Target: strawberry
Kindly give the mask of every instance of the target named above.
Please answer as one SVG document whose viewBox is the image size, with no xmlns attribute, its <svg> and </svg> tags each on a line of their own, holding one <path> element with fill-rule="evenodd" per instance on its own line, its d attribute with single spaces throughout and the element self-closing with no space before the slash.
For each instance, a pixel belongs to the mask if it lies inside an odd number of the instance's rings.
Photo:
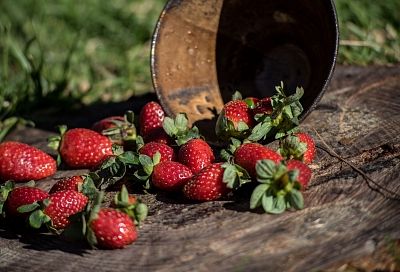
<svg viewBox="0 0 400 272">
<path fill-rule="evenodd" d="M 258 102 L 252 111 L 253 115 L 260 114 L 268 114 L 268 115 L 272 114 L 273 110 L 271 99 L 270 97 L 266 97 L 262 99 L 258 101 Z"/>
<path fill-rule="evenodd" d="M 60 156 L 63 162 L 68 166 L 72 168 L 93 168 L 98 166 L 109 156 L 113 155 L 112 142 L 109 138 L 95 131 L 83 128 L 79 128 L 71 129 L 65 132 L 66 128 L 62 127 L 61 137 L 51 137 L 49 145 L 50 146 L 59 151 Z"/>
<path fill-rule="evenodd" d="M 254 121 L 251 109 L 244 100 L 233 100 L 224 105 L 224 107 L 218 117 L 215 129 L 216 135 L 222 140 L 226 140 L 232 137 L 240 139 L 243 139 L 248 136 L 252 127 L 254 126 Z"/>
<path fill-rule="evenodd" d="M 176 191 L 180 189 L 193 175 L 191 170 L 186 166 L 180 163 L 171 161 L 165 161 L 161 162 L 154 167 L 152 175 L 152 184 L 157 188 L 161 190 L 170 191 Z"/>
<path fill-rule="evenodd" d="M 101 133 L 106 130 L 118 127 L 118 123 L 124 121 L 124 117 L 122 116 L 111 116 L 106 118 L 105 118 L 98 121 L 92 125 L 91 129 L 97 132 Z"/>
<path fill-rule="evenodd" d="M 50 190 L 50 194 L 52 194 L 59 191 L 68 190 L 80 191 L 80 187 L 82 186 L 84 179 L 82 176 L 79 176 L 75 175 L 77 176 L 72 176 L 64 178 L 59 180 L 54 184 Z"/>
<path fill-rule="evenodd" d="M 283 162 L 277 163 L 271 160 L 259 160 L 256 165 L 257 173 L 257 181 L 259 185 L 255 187 L 250 199 L 250 208 L 253 209 L 262 206 L 265 212 L 276 214 L 281 213 L 290 208 L 301 209 L 304 207 L 304 202 L 301 190 L 303 186 L 301 183 L 306 181 L 305 179 L 307 174 L 306 165 L 299 161 L 294 163 L 290 162 L 288 166 Z M 301 167 L 298 163 L 302 164 Z M 299 174 L 299 172 L 305 171 Z"/>
<path fill-rule="evenodd" d="M 307 164 L 311 164 L 315 157 L 316 149 L 315 144 L 313 139 L 308 133 L 300 132 L 293 135 L 290 135 L 284 138 L 280 141 L 280 145 L 279 152 L 281 155 L 287 159 L 294 159 L 302 161 Z"/>
<path fill-rule="evenodd" d="M 149 156 L 151 159 L 158 151 L 161 155 L 160 162 L 165 161 L 172 161 L 176 160 L 176 156 L 173 148 L 165 144 L 156 142 L 149 142 L 139 149 L 139 153 L 142 154 Z"/>
<path fill-rule="evenodd" d="M 183 189 L 184 195 L 188 198 L 192 200 L 201 201 L 209 201 L 218 199 L 225 195 L 230 191 L 227 187 L 223 180 L 224 168 L 222 167 L 222 163 L 214 163 L 201 170 L 198 174 L 194 175 L 185 185 Z"/>
<path fill-rule="evenodd" d="M 257 161 L 264 159 L 268 159 L 273 161 L 276 163 L 281 162 L 282 158 L 278 153 L 271 149 L 267 147 L 257 143 L 245 143 L 237 148 L 234 154 L 234 159 L 235 163 L 239 165 L 245 169 L 252 177 L 256 177 L 256 165 Z"/>
<path fill-rule="evenodd" d="M 308 164 L 312 163 L 312 162 L 314 159 L 316 151 L 315 143 L 312 137 L 308 134 L 303 132 L 304 133 L 300 132 L 294 135 L 299 138 L 299 142 L 307 144 L 306 145 L 306 150 L 303 154 L 303 156 L 302 158 L 304 163 Z"/>
<path fill-rule="evenodd" d="M 137 233 L 135 225 L 131 218 L 126 214 L 122 212 L 115 209 L 109 208 L 101 208 L 97 214 L 89 222 L 89 226 L 90 230 L 93 235 L 91 235 L 93 240 L 89 241 L 93 244 L 101 248 L 110 249 L 115 249 L 122 248 L 134 242 L 137 238 Z"/>
<path fill-rule="evenodd" d="M 18 211 L 18 208 L 22 206 L 32 204 L 43 200 L 49 197 L 48 193 L 36 187 L 23 186 L 16 188 L 12 189 L 8 194 L 7 199 L 5 203 L 5 210 L 7 215 L 20 217 L 24 215 Z"/>
<path fill-rule="evenodd" d="M 12 180 L 16 182 L 20 182 L 32 180 L 39 180 L 53 175 L 57 171 L 56 161 L 51 156 L 36 148 L 20 142 L 8 141 L 0 144 L 0 181 Z"/>
<path fill-rule="evenodd" d="M 304 163 L 298 160 L 288 160 L 287 163 L 287 169 L 290 170 L 297 170 L 298 172 L 297 178 L 296 180 L 301 184 L 301 188 L 303 189 L 307 188 L 307 186 L 311 178 L 312 174 L 312 172 L 310 168 Z"/>
<path fill-rule="evenodd" d="M 152 141 L 160 142 L 166 144 L 170 143 L 170 138 L 165 132 L 163 128 L 163 121 L 165 117 L 165 113 L 160 104 L 153 101 L 146 104 L 141 110 L 139 118 L 139 123 L 140 133 L 146 143 Z"/>
<path fill-rule="evenodd" d="M 178 161 L 183 164 L 189 167 L 194 174 L 198 173 L 202 169 L 207 166 L 213 163 L 215 159 L 215 157 L 211 148 L 204 140 L 200 139 L 192 139 L 185 144 L 180 147 L 178 155 Z"/>
<path fill-rule="evenodd" d="M 73 190 L 65 190 L 63 191 L 59 191 L 53 194 L 52 193 L 48 199 L 50 201 L 43 211 L 44 214 L 48 216 L 51 221 L 51 224 L 54 229 L 64 229 L 70 224 L 69 217 L 80 212 L 84 210 L 88 202 L 88 198 L 83 194 Z"/>
</svg>

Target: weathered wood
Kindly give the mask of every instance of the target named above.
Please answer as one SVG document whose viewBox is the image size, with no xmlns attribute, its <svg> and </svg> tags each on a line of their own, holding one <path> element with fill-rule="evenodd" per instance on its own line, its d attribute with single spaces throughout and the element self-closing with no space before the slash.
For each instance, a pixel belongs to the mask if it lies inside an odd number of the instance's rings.
<svg viewBox="0 0 400 272">
<path fill-rule="evenodd" d="M 368 256 L 381 249 L 387 239 L 400 239 L 400 78 L 400 67 L 338 67 L 330 87 L 317 108 L 301 126 L 314 135 L 319 147 L 316 161 L 313 165 L 314 175 L 310 187 L 305 193 L 306 209 L 299 211 L 285 213 L 281 215 L 270 215 L 249 211 L 244 195 L 235 200 L 228 200 L 197 204 L 190 203 L 165 194 L 141 195 L 150 208 L 150 216 L 141 228 L 137 242 L 125 249 L 113 251 L 92 250 L 57 239 L 53 236 L 32 234 L 16 234 L 9 230 L 0 229 L 0 271 L 48 271 L 52 270 L 73 271 L 82 270 L 113 271 L 306 271 L 337 268 L 346 263 Z M 9 138 L 22 140 L 43 147 L 48 132 L 35 129 L 14 132 Z M 342 160 L 332 156 L 334 152 L 366 174 L 371 179 L 367 179 Z M 54 178 L 39 182 L 41 187 L 48 188 L 54 182 Z M 58 171 L 57 176 L 69 175 L 71 171 Z"/>
</svg>

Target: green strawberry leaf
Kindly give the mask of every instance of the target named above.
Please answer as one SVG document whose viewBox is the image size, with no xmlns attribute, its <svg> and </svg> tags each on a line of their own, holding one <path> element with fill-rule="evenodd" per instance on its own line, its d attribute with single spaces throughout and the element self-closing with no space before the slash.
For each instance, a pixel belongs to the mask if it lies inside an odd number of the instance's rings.
<svg viewBox="0 0 400 272">
<path fill-rule="evenodd" d="M 231 153 L 224 149 L 223 148 L 220 152 L 220 156 L 223 161 L 228 161 L 226 162 L 233 160 L 233 157 Z"/>
<path fill-rule="evenodd" d="M 3 200 L 5 201 L 7 198 L 9 193 L 15 188 L 15 184 L 11 181 L 7 181 L 4 185 L 0 186 L 0 191 L 1 195 L 0 195 Z"/>
<path fill-rule="evenodd" d="M 139 134 L 136 138 L 136 149 L 137 149 L 136 151 L 140 150 L 145 144 L 143 139 Z"/>
<path fill-rule="evenodd" d="M 228 165 L 224 167 L 224 164 L 223 166 L 225 169 L 223 175 L 223 182 L 226 183 L 226 186 L 231 189 L 238 185 L 236 182 L 236 176 L 237 178 L 236 170 L 234 166 L 235 165 L 228 164 Z"/>
<path fill-rule="evenodd" d="M 276 169 L 276 165 L 274 161 L 265 159 L 263 160 L 261 160 L 257 161 L 255 169 L 256 169 L 257 176 L 257 180 L 261 183 L 271 183 L 274 177 Z"/>
<path fill-rule="evenodd" d="M 146 204 L 142 203 L 138 203 L 136 206 L 134 211 L 135 215 L 135 223 L 139 225 L 140 225 L 140 223 L 144 221 L 148 214 L 148 208 Z"/>
<path fill-rule="evenodd" d="M 271 119 L 272 118 L 268 117 L 262 122 L 257 124 L 252 130 L 250 136 L 246 139 L 252 142 L 257 142 L 261 140 L 266 138 L 273 127 L 272 122 L 271 124 Z"/>
<path fill-rule="evenodd" d="M 28 213 L 33 211 L 39 208 L 40 208 L 40 203 L 39 205 L 37 201 L 34 202 L 30 204 L 23 205 L 17 208 L 17 211 L 20 213 Z"/>
<path fill-rule="evenodd" d="M 51 220 L 50 217 L 45 214 L 44 213 L 43 211 L 39 209 L 40 210 L 36 210 L 30 214 L 29 218 L 29 222 L 30 226 L 36 229 L 39 229 L 42 225 L 52 221 Z"/>
<path fill-rule="evenodd" d="M 4 218 L 5 216 L 5 212 L 3 212 L 5 202 L 1 201 L 0 202 L 0 216 Z"/>
<path fill-rule="evenodd" d="M 229 189 L 237 189 L 239 188 L 244 184 L 252 181 L 249 175 L 246 170 L 238 165 L 229 163 L 225 163 L 221 166 L 224 168 L 223 181 Z"/>
<path fill-rule="evenodd" d="M 137 153 L 131 151 L 127 151 L 118 156 L 118 158 L 122 163 L 132 165 L 138 165 L 139 163 L 139 158 Z"/>
<path fill-rule="evenodd" d="M 232 101 L 237 100 L 242 100 L 242 96 L 240 92 L 239 91 L 235 91 L 233 94 L 231 99 Z"/>
<path fill-rule="evenodd" d="M 179 131 L 175 124 L 174 120 L 170 117 L 165 117 L 163 122 L 163 126 L 164 130 L 168 135 L 172 137 L 177 134 L 178 134 L 178 130 Z"/>
<path fill-rule="evenodd" d="M 152 174 L 154 165 L 153 162 L 153 161 L 149 156 L 142 154 L 140 154 L 139 157 L 140 164 L 142 165 L 144 173 L 145 172 L 149 177 Z"/>
<path fill-rule="evenodd" d="M 244 122 L 243 121 L 239 121 L 237 125 L 237 129 L 236 130 L 240 132 L 243 132 L 249 129 L 248 125 Z"/>
<path fill-rule="evenodd" d="M 261 202 L 263 197 L 269 188 L 269 185 L 267 184 L 261 184 L 257 186 L 252 193 L 250 200 L 250 209 L 254 209 L 258 207 L 262 204 Z"/>
<path fill-rule="evenodd" d="M 161 155 L 160 152 L 157 151 L 153 156 L 152 161 L 153 167 L 159 163 L 160 163 L 161 159 Z"/>
<path fill-rule="evenodd" d="M 286 209 L 286 204 L 285 197 L 281 195 L 278 195 L 273 201 L 273 205 L 272 209 L 267 211 L 268 212 L 274 214 L 278 214 L 283 213 Z"/>
<path fill-rule="evenodd" d="M 188 126 L 188 121 L 187 117 L 185 113 L 178 113 L 176 116 L 174 123 L 176 128 L 178 129 L 178 132 L 183 132 L 187 130 Z"/>
<path fill-rule="evenodd" d="M 273 195 L 265 193 L 265 194 L 262 195 L 261 203 L 264 210 L 265 211 L 269 211 L 273 210 L 273 207 L 274 199 Z"/>
<path fill-rule="evenodd" d="M 81 193 L 85 195 L 91 200 L 92 200 L 96 197 L 98 193 L 98 189 L 96 187 L 92 177 L 89 175 L 85 177 L 83 182 L 81 186 Z"/>
<path fill-rule="evenodd" d="M 302 194 L 299 190 L 296 189 L 292 189 L 290 195 L 289 194 L 290 199 L 289 199 L 291 204 L 294 208 L 299 210 L 304 208 L 304 200 Z"/>
<path fill-rule="evenodd" d="M 289 135 L 279 141 L 279 147 L 278 151 L 284 158 L 289 159 L 293 159 L 302 160 L 302 158 L 307 149 L 307 147 L 306 143 L 300 142 L 299 138 L 297 136 L 293 135 Z"/>
</svg>

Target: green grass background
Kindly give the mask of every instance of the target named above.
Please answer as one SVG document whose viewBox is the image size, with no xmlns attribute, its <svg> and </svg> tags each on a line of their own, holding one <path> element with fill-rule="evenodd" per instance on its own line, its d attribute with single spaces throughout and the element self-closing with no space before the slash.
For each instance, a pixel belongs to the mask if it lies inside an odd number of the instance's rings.
<svg viewBox="0 0 400 272">
<path fill-rule="evenodd" d="M 88 0 L 82 1 L 60 0 L 1 0 L 0 5 L 0 80 L 0 121 L 15 115 L 26 115 L 33 111 L 50 106 L 69 109 L 101 101 L 122 101 L 134 95 L 142 94 L 152 89 L 149 64 L 149 51 L 151 35 L 165 0 Z M 369 0 L 336 0 L 341 30 L 341 41 L 339 63 L 358 65 L 387 64 L 398 63 L 400 59 L 400 0 L 373 1 Z"/>
</svg>

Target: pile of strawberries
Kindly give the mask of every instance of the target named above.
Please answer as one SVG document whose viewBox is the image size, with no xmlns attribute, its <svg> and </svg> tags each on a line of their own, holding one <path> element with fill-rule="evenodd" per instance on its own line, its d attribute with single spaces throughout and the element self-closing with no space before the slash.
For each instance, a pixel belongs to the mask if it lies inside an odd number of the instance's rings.
<svg viewBox="0 0 400 272">
<path fill-rule="evenodd" d="M 93 125 L 91 129 L 60 127 L 61 135 L 49 138 L 49 145 L 59 152 L 57 160 L 37 148 L 22 143 L 9 141 L 0 144 L 0 180 L 3 184 L 0 189 L 0 211 L 4 221 L 19 224 L 26 224 L 35 229 L 46 229 L 69 239 L 85 239 L 92 246 L 111 249 L 124 247 L 137 239 L 137 226 L 147 217 L 147 206 L 128 192 L 124 184 L 111 204 L 107 206 L 103 201 L 104 190 L 119 182 L 131 182 L 130 186 L 147 190 L 173 192 L 181 192 L 182 197 L 196 202 L 230 198 L 243 187 L 250 188 L 249 209 L 262 209 L 267 213 L 277 214 L 289 209 L 302 209 L 304 205 L 302 191 L 307 187 L 312 174 L 308 165 L 313 161 L 315 154 L 315 144 L 310 135 L 299 131 L 299 117 L 303 109 L 299 101 L 303 94 L 302 88 L 297 88 L 294 94 L 287 96 L 282 85 L 276 86 L 276 95 L 260 99 L 252 97 L 243 99 L 239 93 L 235 93 L 231 101 L 226 104 L 220 113 L 215 126 L 215 132 L 219 139 L 218 145 L 210 145 L 195 126 L 190 126 L 185 114 L 181 112 L 173 118 L 166 116 L 161 106 L 156 102 L 149 102 L 143 107 L 137 121 L 131 111 L 124 116 L 114 116 L 101 120 Z M 58 165 L 71 169 L 90 169 L 86 175 L 68 177 L 58 180 L 48 193 L 34 186 L 34 182 L 53 175 L 57 170 Z M 274 140 L 279 141 L 279 148 L 274 150 L 264 145 Z"/>
</svg>

